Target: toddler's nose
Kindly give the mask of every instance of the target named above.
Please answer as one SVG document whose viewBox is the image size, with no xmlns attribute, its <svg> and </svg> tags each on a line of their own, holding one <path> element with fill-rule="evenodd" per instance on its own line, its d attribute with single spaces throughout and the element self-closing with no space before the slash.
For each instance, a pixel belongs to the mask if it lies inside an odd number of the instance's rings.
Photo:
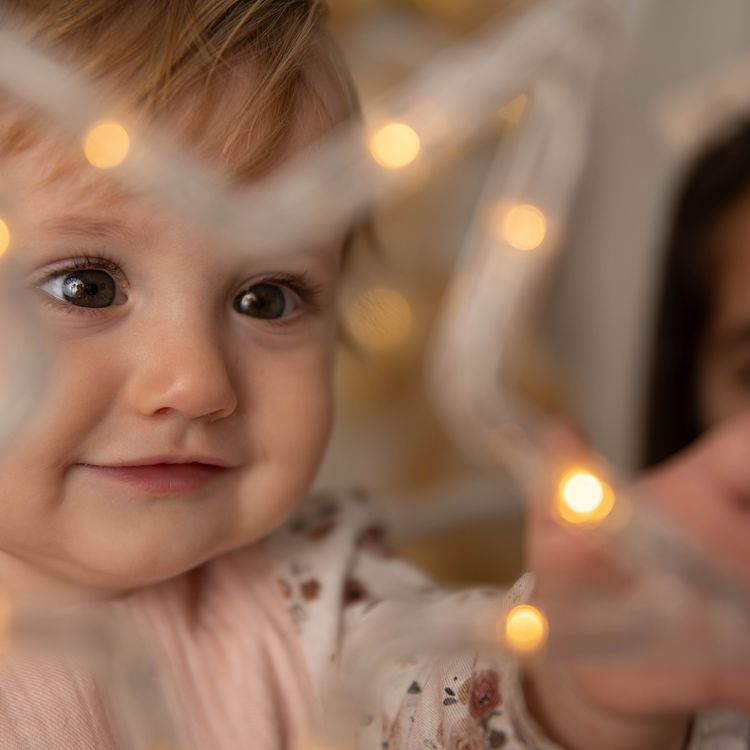
<svg viewBox="0 0 750 750">
<path fill-rule="evenodd" d="M 236 409 L 238 401 L 236 390 L 232 382 L 228 360 L 218 334 L 209 330 L 199 331 L 193 328 L 179 330 L 152 330 L 141 343 L 132 376 L 129 381 L 129 403 L 138 411 L 146 416 L 178 412 L 189 419 L 208 418 L 212 421 L 231 415 Z"/>
</svg>

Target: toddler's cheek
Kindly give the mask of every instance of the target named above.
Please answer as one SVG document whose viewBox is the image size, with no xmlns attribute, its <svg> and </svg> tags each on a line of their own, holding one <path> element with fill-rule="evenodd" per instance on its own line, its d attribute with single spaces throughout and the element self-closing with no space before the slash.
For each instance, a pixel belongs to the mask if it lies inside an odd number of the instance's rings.
<svg viewBox="0 0 750 750">
<path fill-rule="evenodd" d="M 249 428 L 253 437 L 250 442 L 254 447 L 242 493 L 245 518 L 264 535 L 274 530 L 304 500 L 316 475 L 326 448 L 333 418 L 333 404 L 328 370 L 318 361 L 318 367 L 297 368 L 274 380 L 269 378 L 266 383 L 276 383 L 278 388 L 268 389 L 256 403 L 256 408 L 250 418 Z"/>
<path fill-rule="evenodd" d="M 98 350 L 85 342 L 70 343 L 56 347 L 54 363 L 46 389 L 14 445 L 19 452 L 17 463 L 32 463 L 40 472 L 45 467 L 63 467 L 81 460 L 95 457 L 99 449 L 117 438 L 111 412 L 117 408 L 118 395 L 126 376 L 113 346 L 103 346 Z"/>
<path fill-rule="evenodd" d="M 299 392 L 297 398 L 289 398 L 287 418 L 277 424 L 273 439 L 276 458 L 275 462 L 281 475 L 285 477 L 292 498 L 291 503 L 295 504 L 306 494 L 316 475 L 327 446 L 332 424 L 333 406 L 330 390 L 320 383 L 318 387 L 307 393 Z"/>
</svg>

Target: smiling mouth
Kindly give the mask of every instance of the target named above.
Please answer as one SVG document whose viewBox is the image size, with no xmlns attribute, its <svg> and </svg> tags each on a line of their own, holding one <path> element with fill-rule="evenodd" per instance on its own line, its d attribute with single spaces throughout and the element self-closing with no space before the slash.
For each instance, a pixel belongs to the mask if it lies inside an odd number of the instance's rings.
<svg viewBox="0 0 750 750">
<path fill-rule="evenodd" d="M 130 466 L 101 466 L 81 463 L 80 466 L 116 483 L 125 484 L 147 494 L 162 495 L 177 495 L 197 491 L 228 472 L 230 468 L 196 462 L 190 463 L 162 463 L 150 465 Z"/>
</svg>

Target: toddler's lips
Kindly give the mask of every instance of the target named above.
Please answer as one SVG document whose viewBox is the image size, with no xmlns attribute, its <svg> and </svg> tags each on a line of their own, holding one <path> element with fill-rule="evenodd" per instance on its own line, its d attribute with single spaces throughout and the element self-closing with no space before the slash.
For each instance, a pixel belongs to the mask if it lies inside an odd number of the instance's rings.
<svg viewBox="0 0 750 750">
<path fill-rule="evenodd" d="M 86 468 L 111 480 L 127 484 L 145 493 L 161 495 L 175 495 L 196 491 L 229 470 L 229 468 L 213 465 L 194 462 L 169 464 L 165 463 L 135 466 L 104 466 L 81 464 Z"/>
</svg>

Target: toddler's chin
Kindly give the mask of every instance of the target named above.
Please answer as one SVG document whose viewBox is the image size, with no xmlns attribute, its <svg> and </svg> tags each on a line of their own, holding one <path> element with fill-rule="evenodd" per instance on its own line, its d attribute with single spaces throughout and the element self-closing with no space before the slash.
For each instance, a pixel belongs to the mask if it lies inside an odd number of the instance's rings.
<svg viewBox="0 0 750 750">
<path fill-rule="evenodd" d="M 156 534 L 152 532 L 137 538 L 130 534 L 114 535 L 109 544 L 100 543 L 67 551 L 68 562 L 63 573 L 66 579 L 74 581 L 83 590 L 90 589 L 94 594 L 92 598 L 115 598 L 126 594 L 134 589 L 156 584 L 185 573 L 218 554 L 221 549 L 221 537 L 205 536 L 183 528 L 181 539 L 175 533 Z"/>
<path fill-rule="evenodd" d="M 259 541 L 275 531 L 303 501 L 308 491 L 308 476 L 299 472 L 282 471 L 276 464 L 246 472 L 224 491 L 194 497 L 157 499 L 145 501 L 139 496 L 123 492 L 99 493 L 83 482 L 71 488 L 62 502 L 64 522 L 56 527 L 56 541 L 51 542 L 55 560 L 63 561 L 56 572 L 64 571 L 65 578 L 93 591 L 110 592 L 112 597 L 119 597 L 137 588 L 158 584 L 185 573 L 218 556 Z"/>
</svg>

